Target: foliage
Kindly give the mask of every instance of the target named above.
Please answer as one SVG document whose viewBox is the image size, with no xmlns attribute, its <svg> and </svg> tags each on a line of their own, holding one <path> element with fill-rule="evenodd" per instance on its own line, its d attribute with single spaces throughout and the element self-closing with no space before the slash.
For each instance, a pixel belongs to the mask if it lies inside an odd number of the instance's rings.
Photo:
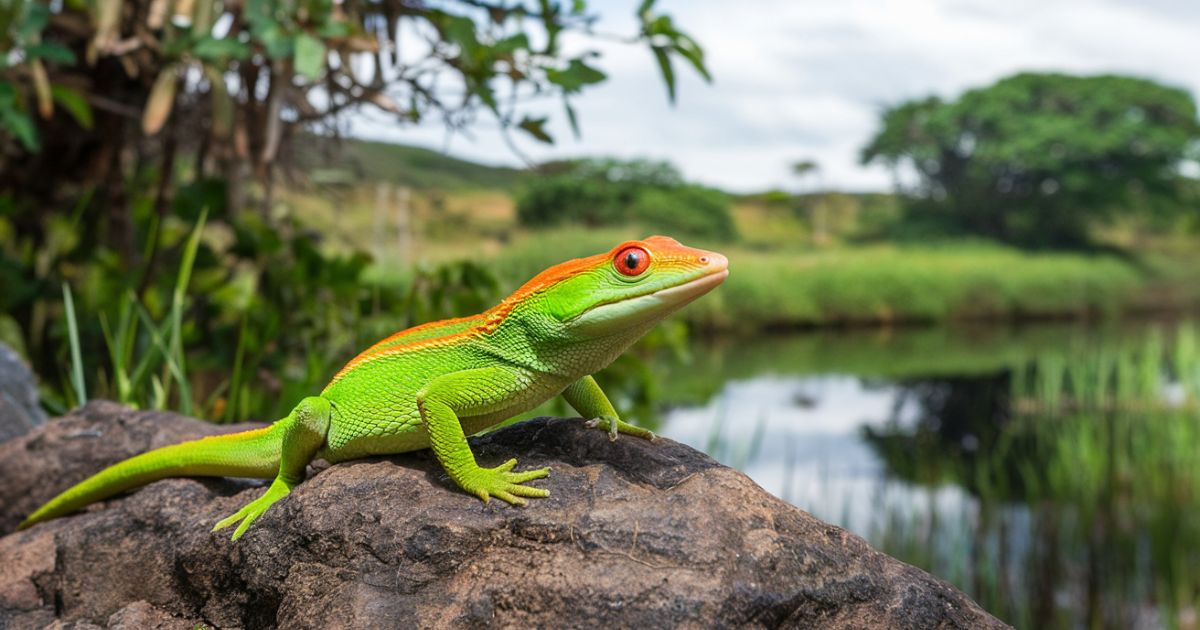
<svg viewBox="0 0 1200 630">
<path fill-rule="evenodd" d="M 1091 314 L 1114 314 L 1132 304 L 1142 280 L 1136 268 L 1114 257 L 1076 254 L 1028 254 L 1007 248 L 981 245 L 960 244 L 937 247 L 901 247 L 879 246 L 826 250 L 800 255 L 761 254 L 750 252 L 729 252 L 734 270 L 716 297 L 693 304 L 688 317 L 700 325 L 719 328 L 769 325 L 786 326 L 849 323 L 931 322 L 990 319 L 1025 319 L 1051 317 L 1085 317 Z"/>
<path fill-rule="evenodd" d="M 49 162 L 30 158 L 41 149 L 71 159 L 58 163 L 60 177 L 79 169 L 77 181 L 93 183 L 129 170 L 126 156 L 110 155 L 106 173 L 85 172 L 95 158 L 132 142 L 163 159 L 162 178 L 181 144 L 196 148 L 196 163 L 214 162 L 228 178 L 252 167 L 260 182 L 270 185 L 271 168 L 295 126 L 329 125 L 344 111 L 368 108 L 388 114 L 401 124 L 436 118 L 454 129 L 465 129 L 486 112 L 506 130 L 519 130 L 540 141 L 552 142 L 543 108 L 529 109 L 532 98 L 558 98 L 575 133 L 579 127 L 571 101 L 587 88 L 607 80 L 591 32 L 598 17 L 585 0 L 525 2 L 458 0 L 428 4 L 317 0 L 283 4 L 266 0 L 226 3 L 209 0 L 174 3 L 158 0 L 46 3 L 35 0 L 11 0 L 0 11 L 0 138 L 7 137 L 0 159 L 4 187 L 16 190 Z M 648 0 L 636 7 L 638 31 L 624 41 L 645 45 L 655 58 L 672 101 L 675 93 L 675 60 L 681 60 L 707 79 L 703 50 Z M 141 130 L 125 129 L 128 117 L 141 118 Z M 52 187 L 33 191 L 54 198 Z"/>
<path fill-rule="evenodd" d="M 0 335 L 20 338 L 47 387 L 49 404 L 68 405 L 87 395 L 113 396 L 135 405 L 198 409 L 211 417 L 268 417 L 321 384 L 335 364 L 364 343 L 417 320 L 459 314 L 494 299 L 495 279 L 478 264 L 458 263 L 417 271 L 406 286 L 378 286 L 369 281 L 365 254 L 333 251 L 275 204 L 276 165 L 295 138 L 311 139 L 307 132 L 337 132 L 340 114 L 365 109 L 385 112 L 404 125 L 435 119 L 458 131 L 490 116 L 506 131 L 519 130 L 548 143 L 544 98 L 555 98 L 578 134 L 574 97 L 606 79 L 592 30 L 597 16 L 586 0 L 518 2 L 463 0 L 416 4 L 400 0 L 331 2 L 110 0 L 49 2 L 12 0 L 0 6 Z M 707 78 L 702 49 L 648 0 L 636 6 L 637 32 L 623 41 L 648 47 L 673 101 L 676 63 L 682 62 Z M 209 208 L 208 226 L 194 228 L 204 208 Z M 66 365 L 82 370 L 84 378 L 69 378 Z M 200 240 L 189 250 L 186 236 L 194 231 Z M 65 354 L 69 347 L 80 355 L 72 364 Z M 366 150 L 364 160 L 379 160 L 377 152 Z M 176 270 L 192 271 L 182 285 Z M 74 315 L 63 317 L 68 300 Z"/>
<path fill-rule="evenodd" d="M 73 218 L 52 221 L 52 248 L 32 248 L 33 239 L 11 230 L 14 217 L 0 215 L 0 253 L 6 290 L 0 293 L 0 308 L 27 341 L 28 356 L 45 386 L 43 398 L 55 411 L 79 403 L 83 395 L 112 398 L 138 407 L 171 408 L 215 419 L 279 418 L 298 399 L 320 388 L 339 365 L 367 344 L 391 332 L 422 321 L 476 312 L 496 298 L 496 280 L 487 269 L 468 261 L 419 270 L 399 285 L 380 285 L 369 280 L 367 256 L 325 251 L 316 235 L 294 221 L 266 222 L 255 213 L 228 213 L 220 205 L 220 186 L 207 182 L 185 191 L 167 219 L 159 221 L 148 199 L 134 204 L 134 231 L 146 259 L 141 275 L 129 275 L 112 252 L 76 232 L 75 227 L 90 210 L 82 205 Z M 203 222 L 204 211 L 184 201 L 215 203 Z M 72 300 L 63 304 L 63 282 Z"/>
<path fill-rule="evenodd" d="M 1079 246 L 1087 243 L 1089 226 L 1126 212 L 1180 209 L 1187 182 L 1177 170 L 1200 143 L 1200 123 L 1195 102 L 1186 90 L 1164 86 L 1149 80 L 1118 76 L 1078 77 L 1060 74 L 1023 73 L 966 93 L 951 103 L 935 97 L 904 103 L 885 112 L 881 129 L 862 152 L 863 162 L 883 161 L 902 175 L 914 171 L 916 178 L 905 192 L 913 197 L 912 218 L 947 228 L 1032 246 Z"/>
<path fill-rule="evenodd" d="M 678 171 L 670 164 L 643 160 L 626 161 L 594 159 L 543 165 L 543 176 L 528 181 L 517 201 L 517 218 L 522 225 L 534 227 L 574 224 L 596 227 L 632 224 L 671 234 L 696 236 L 720 240 L 733 240 L 736 236 L 728 197 L 720 191 L 686 183 Z"/>
</svg>

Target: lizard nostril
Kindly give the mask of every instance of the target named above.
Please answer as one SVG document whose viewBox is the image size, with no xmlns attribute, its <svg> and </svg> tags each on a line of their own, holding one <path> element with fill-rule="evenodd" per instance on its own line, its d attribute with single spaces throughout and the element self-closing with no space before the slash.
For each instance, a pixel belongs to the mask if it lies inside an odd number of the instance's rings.
<svg viewBox="0 0 1200 630">
<path fill-rule="evenodd" d="M 699 258 L 699 262 L 703 264 L 707 264 L 710 260 L 708 256 L 703 256 Z"/>
</svg>

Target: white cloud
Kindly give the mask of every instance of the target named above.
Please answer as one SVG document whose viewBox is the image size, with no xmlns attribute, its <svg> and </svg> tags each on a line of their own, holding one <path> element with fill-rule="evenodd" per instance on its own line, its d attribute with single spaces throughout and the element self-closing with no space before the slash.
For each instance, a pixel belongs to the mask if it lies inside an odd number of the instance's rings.
<svg viewBox="0 0 1200 630">
<path fill-rule="evenodd" d="M 887 189 L 891 177 L 880 167 L 861 167 L 856 155 L 874 132 L 880 110 L 888 105 L 933 93 L 949 97 L 1021 70 L 1085 73 L 1117 72 L 1150 77 L 1200 93 L 1200 76 L 1194 65 L 1200 57 L 1200 4 L 1191 0 L 967 0 L 852 0 L 828 1 L 760 0 L 733 4 L 723 0 L 662 0 L 659 4 L 706 47 L 715 83 L 709 87 L 685 69 L 680 70 L 679 105 L 670 108 L 651 56 L 641 48 L 604 43 L 602 64 L 611 80 L 583 94 L 576 104 L 584 136 L 574 140 L 557 105 L 547 104 L 558 145 L 549 148 L 519 139 L 522 149 L 537 160 L 587 155 L 641 156 L 671 160 L 693 179 L 738 191 L 794 186 L 787 165 L 803 157 L 820 161 L 825 186 L 847 189 Z M 518 163 L 492 123 L 478 126 L 471 140 L 459 137 L 446 142 L 446 132 L 435 124 L 407 128 L 373 117 L 354 121 L 355 134 L 446 149 L 453 154 L 490 163 Z M 605 31 L 632 31 L 632 1 L 598 3 Z"/>
</svg>

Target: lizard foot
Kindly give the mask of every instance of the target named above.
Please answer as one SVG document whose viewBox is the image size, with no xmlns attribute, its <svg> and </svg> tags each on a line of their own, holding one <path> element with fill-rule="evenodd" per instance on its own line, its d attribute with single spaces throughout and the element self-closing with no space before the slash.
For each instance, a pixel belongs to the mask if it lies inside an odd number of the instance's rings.
<svg viewBox="0 0 1200 630">
<path fill-rule="evenodd" d="M 586 424 L 589 428 L 598 428 L 608 432 L 610 441 L 616 441 L 619 433 L 623 433 L 644 439 L 654 442 L 658 437 L 651 431 L 625 422 L 615 417 L 603 416 L 587 421 Z"/>
<path fill-rule="evenodd" d="M 477 496 L 487 504 L 490 497 L 496 497 L 514 505 L 523 505 L 527 502 L 522 497 L 540 498 L 549 496 L 549 491 L 545 489 L 522 485 L 525 482 L 546 477 L 550 474 L 550 469 L 546 468 L 517 472 L 511 472 L 517 463 L 517 459 L 512 459 L 494 468 L 479 468 L 465 476 L 460 485 L 466 491 Z"/>
<path fill-rule="evenodd" d="M 215 525 L 212 531 L 218 531 L 241 521 L 231 537 L 235 541 L 241 537 L 252 523 L 277 501 L 290 493 L 291 489 L 288 484 L 276 478 L 264 495 L 248 504 L 234 514 L 222 520 Z"/>
</svg>

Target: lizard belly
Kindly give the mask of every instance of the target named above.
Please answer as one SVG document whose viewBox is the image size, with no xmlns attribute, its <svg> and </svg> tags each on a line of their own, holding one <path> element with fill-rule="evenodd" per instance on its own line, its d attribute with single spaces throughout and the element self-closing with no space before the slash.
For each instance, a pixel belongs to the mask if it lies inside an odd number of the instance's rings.
<svg viewBox="0 0 1200 630">
<path fill-rule="evenodd" d="M 357 401 L 346 403 L 335 403 L 337 410 L 337 420 L 330 429 L 325 450 L 320 455 L 329 462 L 336 462 L 374 455 L 401 453 L 430 447 L 430 441 L 415 401 L 415 392 L 406 392 L 404 398 L 394 395 L 387 398 L 373 398 L 380 403 L 367 404 Z M 495 408 L 473 415 L 459 415 L 465 435 L 473 435 L 533 408 L 563 391 L 571 380 L 545 376 L 534 379 Z"/>
</svg>

